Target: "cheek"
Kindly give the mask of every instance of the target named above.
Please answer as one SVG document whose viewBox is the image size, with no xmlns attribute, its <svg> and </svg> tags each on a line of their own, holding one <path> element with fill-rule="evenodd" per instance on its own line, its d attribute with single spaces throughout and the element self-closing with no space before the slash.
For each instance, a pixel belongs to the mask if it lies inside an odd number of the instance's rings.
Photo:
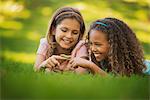
<svg viewBox="0 0 150 100">
<path fill-rule="evenodd" d="M 55 35 L 55 39 L 57 40 L 61 40 L 59 39 L 64 36 L 62 35 L 64 34 L 60 34 L 58 31 Z"/>
<path fill-rule="evenodd" d="M 74 42 L 78 42 L 79 38 L 79 35 L 75 35 L 74 37 L 73 35 Z"/>
<path fill-rule="evenodd" d="M 100 47 L 96 49 L 98 50 L 98 51 L 106 55 L 107 55 L 108 51 L 109 53 L 109 48 L 107 47 Z"/>
<path fill-rule="evenodd" d="M 108 46 L 106 48 L 107 54 L 109 52 L 110 48 L 109 43 Z"/>
<path fill-rule="evenodd" d="M 105 50 L 105 56 L 108 56 L 109 51 L 109 47 L 108 46 Z"/>
</svg>

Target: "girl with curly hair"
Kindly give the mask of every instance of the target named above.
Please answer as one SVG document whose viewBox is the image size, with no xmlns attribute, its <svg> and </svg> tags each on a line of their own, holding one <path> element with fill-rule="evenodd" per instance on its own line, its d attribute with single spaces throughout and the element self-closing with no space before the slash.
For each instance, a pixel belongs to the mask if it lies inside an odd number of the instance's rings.
<svg viewBox="0 0 150 100">
<path fill-rule="evenodd" d="M 100 19 L 93 22 L 90 27 L 88 34 L 89 53 L 89 57 L 91 61 L 86 60 L 81 58 L 75 58 L 70 61 L 71 67 L 75 67 L 80 66 L 85 68 L 89 68 L 93 73 L 101 74 L 99 75 L 105 76 L 107 73 L 108 72 L 115 74 L 115 75 L 130 76 L 133 74 L 137 74 L 142 75 L 143 73 L 143 71 L 149 70 L 150 72 L 150 69 L 146 69 L 146 65 L 144 63 L 145 60 L 144 59 L 143 52 L 140 44 L 135 34 L 127 24 L 120 20 L 115 18 L 106 18 L 104 19 Z"/>
</svg>

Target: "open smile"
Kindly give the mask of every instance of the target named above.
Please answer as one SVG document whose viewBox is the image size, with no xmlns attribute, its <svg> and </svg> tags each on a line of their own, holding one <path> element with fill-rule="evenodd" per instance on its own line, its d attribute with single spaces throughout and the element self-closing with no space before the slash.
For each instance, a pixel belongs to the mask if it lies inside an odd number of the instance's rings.
<svg viewBox="0 0 150 100">
<path fill-rule="evenodd" d="M 72 43 L 73 42 L 69 39 L 62 39 L 65 44 L 67 44 L 67 45 Z"/>
<path fill-rule="evenodd" d="M 101 53 L 94 53 L 94 55 L 96 58 L 101 56 L 103 54 Z"/>
</svg>

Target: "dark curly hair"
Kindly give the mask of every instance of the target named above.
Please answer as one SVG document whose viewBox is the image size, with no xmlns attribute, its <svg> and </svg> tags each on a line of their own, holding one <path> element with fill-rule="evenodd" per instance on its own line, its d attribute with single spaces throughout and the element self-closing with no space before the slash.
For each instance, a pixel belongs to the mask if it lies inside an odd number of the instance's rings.
<svg viewBox="0 0 150 100">
<path fill-rule="evenodd" d="M 143 53 L 142 48 L 135 34 L 127 24 L 120 20 L 115 18 L 104 18 L 106 19 L 102 19 L 94 21 L 90 27 L 88 34 L 88 40 L 90 39 L 89 35 L 92 29 L 93 30 L 97 30 L 107 34 L 108 41 L 110 45 L 110 49 L 108 54 L 108 58 L 100 62 L 97 62 L 93 54 L 91 54 L 92 61 L 99 65 L 100 67 L 104 66 L 106 67 L 108 72 L 111 72 L 115 74 L 130 76 L 132 74 L 137 74 L 142 75 L 144 67 L 145 69 L 146 67 L 143 62 L 144 62 L 144 57 Z M 99 24 L 96 23 L 101 23 Z"/>
</svg>

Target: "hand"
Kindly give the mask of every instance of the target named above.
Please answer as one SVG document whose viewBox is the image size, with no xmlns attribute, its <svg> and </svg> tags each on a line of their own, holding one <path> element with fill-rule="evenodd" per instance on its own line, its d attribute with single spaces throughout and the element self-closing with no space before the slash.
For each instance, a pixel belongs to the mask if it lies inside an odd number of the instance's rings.
<svg viewBox="0 0 150 100">
<path fill-rule="evenodd" d="M 48 68 L 52 69 L 52 68 L 60 66 L 60 64 L 62 60 L 66 60 L 66 58 L 56 55 L 52 55 L 51 57 L 49 57 L 46 61 L 45 60 L 43 65 Z"/>
<path fill-rule="evenodd" d="M 85 59 L 77 57 L 76 57 L 72 59 L 71 59 L 69 63 L 70 67 L 75 68 L 79 66 L 82 67 L 86 68 L 89 67 L 88 64 L 89 61 Z"/>
<path fill-rule="evenodd" d="M 105 76 L 108 74 L 106 72 L 102 70 L 102 69 L 92 62 L 82 58 L 77 57 L 73 58 L 72 60 L 70 60 L 69 64 L 71 65 L 69 66 L 75 68 L 79 66 L 81 67 L 90 69 L 93 74 L 100 74 L 101 76 Z"/>
</svg>

